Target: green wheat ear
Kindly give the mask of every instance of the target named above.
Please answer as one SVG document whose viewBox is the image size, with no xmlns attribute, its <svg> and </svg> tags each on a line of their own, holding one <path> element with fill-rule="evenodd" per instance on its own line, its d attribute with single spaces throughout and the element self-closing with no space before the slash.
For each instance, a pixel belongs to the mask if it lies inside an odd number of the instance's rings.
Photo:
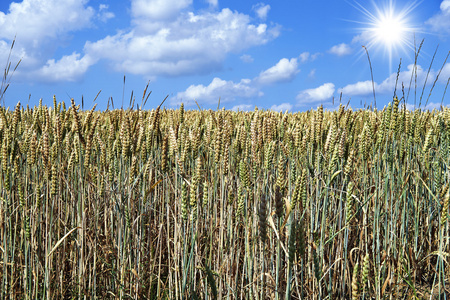
<svg viewBox="0 0 450 300">
<path fill-rule="evenodd" d="M 351 288 L 352 286 L 352 299 L 359 299 L 359 275 L 359 262 L 357 262 L 354 266 L 353 270 L 352 281 Z"/>
<path fill-rule="evenodd" d="M 444 197 L 443 198 L 443 205 L 441 215 L 441 226 L 444 226 L 447 221 L 448 215 L 448 210 L 450 202 L 450 193 L 447 187 L 447 192 L 446 192 Z"/>
<path fill-rule="evenodd" d="M 354 186 L 353 182 L 349 182 L 347 186 L 346 208 L 346 224 L 349 224 L 353 216 L 354 212 L 354 207 L 353 190 Z"/>
<path fill-rule="evenodd" d="M 188 200 L 187 185 L 184 181 L 182 184 L 181 195 L 181 215 L 182 219 L 186 221 L 188 218 Z"/>
<path fill-rule="evenodd" d="M 368 281 L 369 276 L 370 258 L 368 253 L 366 253 L 366 254 L 363 261 L 362 273 L 361 284 L 364 289 Z"/>
</svg>

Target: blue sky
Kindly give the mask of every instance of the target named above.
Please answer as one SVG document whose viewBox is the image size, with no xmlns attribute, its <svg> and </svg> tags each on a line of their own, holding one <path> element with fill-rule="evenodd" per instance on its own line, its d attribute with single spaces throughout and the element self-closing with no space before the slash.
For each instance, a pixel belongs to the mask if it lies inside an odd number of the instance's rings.
<svg viewBox="0 0 450 300">
<path fill-rule="evenodd" d="M 216 108 L 220 97 L 220 106 L 229 109 L 253 110 L 255 106 L 265 109 L 303 111 L 322 105 L 331 109 L 337 105 L 342 91 L 342 102 L 356 108 L 373 103 L 372 81 L 368 60 L 362 45 L 367 46 L 372 64 L 377 107 L 381 108 L 392 100 L 398 67 L 401 59 L 401 69 L 397 91 L 400 96 L 402 82 L 407 96 L 412 74 L 417 74 L 417 94 L 414 93 L 414 79 L 407 101 L 409 109 L 417 105 L 424 86 L 422 108 L 435 108 L 450 103 L 450 92 L 443 94 L 450 75 L 450 59 L 444 64 L 446 57 L 450 50 L 450 0 L 410 1 L 336 1 L 293 1 L 147 0 L 113 1 L 109 0 L 25 0 L 21 2 L 0 1 L 0 65 L 6 64 L 12 40 L 17 37 L 11 57 L 13 66 L 20 58 L 22 62 L 11 78 L 10 85 L 4 96 L 4 105 L 12 107 L 19 101 L 23 104 L 37 105 L 41 97 L 45 104 L 51 105 L 53 96 L 68 103 L 72 97 L 78 104 L 84 96 L 84 109 L 90 109 L 98 92 L 98 109 L 106 109 L 108 100 L 112 97 L 116 108 L 128 107 L 132 90 L 140 105 L 143 91 L 148 81 L 151 94 L 145 108 L 155 108 L 168 95 L 165 107 L 176 108 L 182 101 L 187 108 L 196 109 L 198 103 L 203 109 Z M 416 49 L 424 38 L 415 69 L 414 36 Z M 427 101 L 428 95 L 439 73 L 431 98 Z M 436 48 L 438 48 L 425 85 L 425 81 Z"/>
</svg>

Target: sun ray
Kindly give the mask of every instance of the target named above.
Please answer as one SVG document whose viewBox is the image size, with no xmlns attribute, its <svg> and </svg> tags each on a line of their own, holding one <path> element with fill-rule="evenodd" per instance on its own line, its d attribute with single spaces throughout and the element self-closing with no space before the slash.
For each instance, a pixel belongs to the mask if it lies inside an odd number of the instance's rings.
<svg viewBox="0 0 450 300">
<path fill-rule="evenodd" d="M 424 32 L 418 27 L 413 25 L 412 12 L 423 1 L 412 1 L 400 10 L 397 9 L 393 0 L 386 1 L 383 6 L 379 6 L 376 2 L 372 0 L 373 12 L 368 9 L 358 2 L 353 2 L 356 4 L 350 4 L 362 13 L 366 17 L 365 21 L 355 22 L 364 26 L 356 29 L 361 33 L 358 37 L 365 45 L 368 49 L 378 51 L 382 50 L 385 56 L 387 56 L 389 64 L 389 71 L 392 72 L 393 59 L 402 51 L 408 55 L 407 49 L 414 50 L 414 34 Z"/>
</svg>

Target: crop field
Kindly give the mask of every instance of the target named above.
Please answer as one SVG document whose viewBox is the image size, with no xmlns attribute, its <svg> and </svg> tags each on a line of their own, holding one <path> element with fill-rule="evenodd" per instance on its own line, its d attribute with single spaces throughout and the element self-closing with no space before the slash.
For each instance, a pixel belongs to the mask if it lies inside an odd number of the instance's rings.
<svg viewBox="0 0 450 300">
<path fill-rule="evenodd" d="M 81 110 L 74 100 L 69 104 L 55 100 L 53 106 L 24 107 L 20 103 L 13 109 L 0 108 L 1 175 L 0 182 L 0 298 L 16 299 L 373 299 L 443 299 L 449 288 L 449 218 L 450 109 L 432 111 L 406 110 L 403 99 L 394 98 L 383 110 L 369 109 L 353 110 L 344 106 L 329 112 L 322 107 L 301 113 L 282 113 L 257 109 L 247 112 L 212 110 L 154 109 Z"/>
</svg>

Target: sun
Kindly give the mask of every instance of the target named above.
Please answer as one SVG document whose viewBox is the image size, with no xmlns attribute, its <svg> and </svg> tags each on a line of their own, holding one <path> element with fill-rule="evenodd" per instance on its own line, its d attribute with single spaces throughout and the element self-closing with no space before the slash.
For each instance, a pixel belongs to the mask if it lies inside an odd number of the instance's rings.
<svg viewBox="0 0 450 300">
<path fill-rule="evenodd" d="M 369 50 L 382 50 L 389 60 L 389 66 L 391 72 L 393 59 L 397 57 L 401 51 L 409 55 L 408 50 L 414 51 L 414 34 L 421 32 L 420 28 L 414 25 L 412 11 L 423 1 L 415 1 L 411 2 L 402 9 L 397 9 L 393 0 L 390 0 L 381 7 L 372 0 L 374 11 L 370 11 L 358 2 L 353 6 L 363 13 L 367 21 L 356 22 L 366 26 L 357 29 L 361 32 L 358 37 L 365 45 Z"/>
<path fill-rule="evenodd" d="M 409 29 L 406 25 L 404 19 L 399 18 L 392 15 L 382 15 L 377 21 L 376 25 L 370 30 L 373 31 L 374 39 L 379 43 L 383 43 L 386 47 L 390 48 L 397 45 L 401 45 L 403 38 L 407 33 Z"/>
</svg>

